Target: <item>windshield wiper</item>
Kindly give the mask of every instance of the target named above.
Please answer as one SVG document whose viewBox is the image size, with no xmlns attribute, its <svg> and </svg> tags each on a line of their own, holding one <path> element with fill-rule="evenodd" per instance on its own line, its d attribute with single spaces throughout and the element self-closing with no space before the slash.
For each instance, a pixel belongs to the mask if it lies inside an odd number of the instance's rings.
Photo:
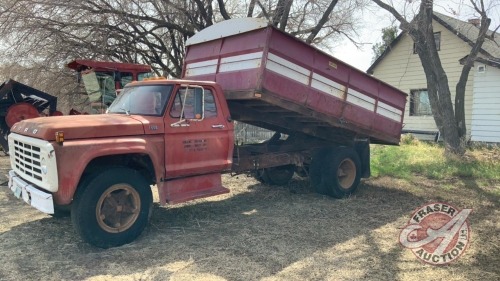
<svg viewBox="0 0 500 281">
<path fill-rule="evenodd" d="M 127 109 L 121 108 L 119 108 L 119 111 L 111 111 L 110 112 L 109 107 L 106 112 L 106 114 L 114 113 L 115 114 L 120 114 L 125 113 L 126 115 L 130 115 L 130 113 Z"/>
<path fill-rule="evenodd" d="M 130 115 L 130 114 L 129 110 L 128 110 L 124 108 L 120 108 L 120 110 L 124 110 L 122 111 L 126 113 L 126 115 Z"/>
</svg>

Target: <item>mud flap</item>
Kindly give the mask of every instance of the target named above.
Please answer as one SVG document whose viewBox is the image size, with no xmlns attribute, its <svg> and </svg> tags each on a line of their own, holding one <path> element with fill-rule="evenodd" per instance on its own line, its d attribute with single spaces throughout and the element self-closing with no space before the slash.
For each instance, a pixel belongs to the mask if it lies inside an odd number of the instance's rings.
<svg viewBox="0 0 500 281">
<path fill-rule="evenodd" d="M 369 140 L 356 140 L 354 144 L 354 148 L 357 153 L 358 153 L 361 163 L 361 177 L 363 178 L 367 178 L 371 176 L 370 163 L 370 145 Z"/>
</svg>

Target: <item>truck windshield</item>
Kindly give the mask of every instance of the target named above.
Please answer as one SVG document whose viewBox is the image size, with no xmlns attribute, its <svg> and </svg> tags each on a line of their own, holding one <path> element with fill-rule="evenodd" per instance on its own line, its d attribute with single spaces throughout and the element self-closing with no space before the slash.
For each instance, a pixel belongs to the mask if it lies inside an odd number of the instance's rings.
<svg viewBox="0 0 500 281">
<path fill-rule="evenodd" d="M 139 86 L 135 86 L 125 87 L 119 96 L 114 101 L 108 109 L 106 113 L 132 114 L 145 115 L 160 116 L 164 113 L 167 101 L 168 101 L 173 87 L 172 85 L 141 85 Z"/>
</svg>

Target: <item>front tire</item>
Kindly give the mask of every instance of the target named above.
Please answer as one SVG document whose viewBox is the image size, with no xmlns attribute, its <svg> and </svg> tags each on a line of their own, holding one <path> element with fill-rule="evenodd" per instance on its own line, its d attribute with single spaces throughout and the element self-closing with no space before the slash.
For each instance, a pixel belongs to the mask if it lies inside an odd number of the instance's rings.
<svg viewBox="0 0 500 281">
<path fill-rule="evenodd" d="M 54 208 L 54 213 L 49 215 L 56 219 L 71 217 L 70 216 L 71 209 L 70 206 L 64 205 L 66 206 L 55 205 Z"/>
<path fill-rule="evenodd" d="M 75 197 L 71 212 L 71 217 L 74 228 L 83 240 L 97 247 L 104 248 L 114 247 L 129 243 L 136 239 L 143 231 L 149 220 L 152 208 L 152 193 L 149 184 L 138 171 L 127 168 L 113 168 L 95 174 L 86 182 L 85 186 L 81 186 Z"/>
</svg>

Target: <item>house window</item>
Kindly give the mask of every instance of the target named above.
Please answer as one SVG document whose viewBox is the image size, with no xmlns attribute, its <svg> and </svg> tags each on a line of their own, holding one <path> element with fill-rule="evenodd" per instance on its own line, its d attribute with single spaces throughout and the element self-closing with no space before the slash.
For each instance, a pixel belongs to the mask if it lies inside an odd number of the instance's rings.
<svg viewBox="0 0 500 281">
<path fill-rule="evenodd" d="M 422 89 L 418 90 L 411 90 L 410 95 L 410 116 L 427 116 L 432 115 L 432 113 L 429 98 L 428 93 L 426 89 Z"/>
<path fill-rule="evenodd" d="M 441 36 L 441 32 L 435 32 L 434 34 L 434 38 L 436 46 L 437 51 L 440 51 Z M 413 47 L 413 53 L 416 54 L 417 52 L 416 45 L 414 42 Z"/>
</svg>

